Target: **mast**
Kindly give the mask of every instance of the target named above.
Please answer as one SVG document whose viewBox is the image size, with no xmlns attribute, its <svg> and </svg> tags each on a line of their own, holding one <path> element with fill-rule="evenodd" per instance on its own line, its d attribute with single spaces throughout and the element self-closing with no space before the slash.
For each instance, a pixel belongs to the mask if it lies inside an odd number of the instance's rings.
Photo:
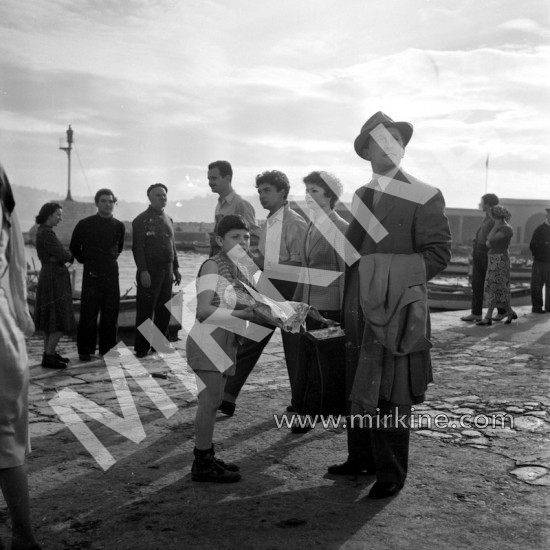
<svg viewBox="0 0 550 550">
<path fill-rule="evenodd" d="M 67 195 L 65 200 L 69 201 L 73 201 L 71 194 L 71 154 L 73 139 L 73 131 L 70 124 L 66 132 L 66 136 L 67 146 L 62 146 L 60 145 L 59 149 L 63 150 L 67 153 L 68 161 L 68 186 Z"/>
<path fill-rule="evenodd" d="M 486 161 L 485 182 L 485 195 L 487 192 L 488 186 L 488 182 L 489 164 L 489 153 L 487 153 Z"/>
</svg>

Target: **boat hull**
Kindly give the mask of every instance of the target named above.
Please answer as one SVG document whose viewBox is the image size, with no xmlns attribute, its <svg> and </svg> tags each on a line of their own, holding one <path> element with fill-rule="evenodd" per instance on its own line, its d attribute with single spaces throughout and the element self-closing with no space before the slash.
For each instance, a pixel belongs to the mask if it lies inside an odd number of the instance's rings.
<svg viewBox="0 0 550 550">
<path fill-rule="evenodd" d="M 210 244 L 194 244 L 193 246 L 193 250 L 198 253 L 205 254 L 209 254 L 210 252 Z"/>
<path fill-rule="evenodd" d="M 471 266 L 464 264 L 456 264 L 450 263 L 444 271 L 440 273 L 440 276 L 471 276 Z M 512 268 L 510 274 L 511 280 L 516 281 L 529 281 L 531 277 L 531 268 Z"/>
<path fill-rule="evenodd" d="M 471 306 L 472 293 L 470 288 L 450 285 L 440 285 L 428 283 L 428 301 L 430 310 L 436 311 L 463 310 L 469 310 Z M 529 287 L 511 288 L 511 307 L 517 307 L 531 304 L 531 296 Z"/>
<path fill-rule="evenodd" d="M 133 331 L 135 329 L 136 311 L 136 297 L 126 297 L 120 299 L 120 305 L 118 321 L 118 330 L 125 332 Z M 182 328 L 179 322 L 171 315 L 169 330 L 170 339 L 174 339 L 181 328 Z M 73 301 L 73 309 L 76 322 L 79 323 L 80 315 L 81 300 L 75 298 Z M 29 306 L 29 310 L 32 316 L 34 314 L 35 302 L 35 293 L 29 290 L 27 302 Z"/>
</svg>

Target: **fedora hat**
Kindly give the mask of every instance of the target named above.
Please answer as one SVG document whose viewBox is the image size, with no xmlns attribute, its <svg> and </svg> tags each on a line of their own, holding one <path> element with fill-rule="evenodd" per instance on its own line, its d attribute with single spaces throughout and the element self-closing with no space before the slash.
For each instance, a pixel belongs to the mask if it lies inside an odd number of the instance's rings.
<svg viewBox="0 0 550 550">
<path fill-rule="evenodd" d="M 363 158 L 362 152 L 365 147 L 369 137 L 370 132 L 376 128 L 380 124 L 387 128 L 397 128 L 402 137 L 404 146 L 406 146 L 412 137 L 413 129 L 413 125 L 407 122 L 396 122 L 384 113 L 380 111 L 378 111 L 365 122 L 361 129 L 361 130 L 354 143 L 354 148 L 357 154 L 362 158 Z"/>
</svg>

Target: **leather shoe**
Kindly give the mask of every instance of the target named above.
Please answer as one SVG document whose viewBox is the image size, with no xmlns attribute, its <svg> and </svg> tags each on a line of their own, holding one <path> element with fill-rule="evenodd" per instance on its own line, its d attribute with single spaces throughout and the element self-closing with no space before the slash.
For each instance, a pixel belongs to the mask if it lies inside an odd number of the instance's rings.
<svg viewBox="0 0 550 550">
<path fill-rule="evenodd" d="M 218 409 L 223 414 L 227 416 L 232 417 L 234 414 L 236 408 L 236 404 L 228 401 L 223 400 Z"/>
<path fill-rule="evenodd" d="M 492 322 L 491 318 L 483 318 L 483 319 L 476 322 L 475 324 L 478 326 L 491 326 L 492 324 Z"/>
<path fill-rule="evenodd" d="M 504 322 L 505 324 L 509 324 L 513 321 L 511 320 L 516 320 L 518 317 L 516 313 L 514 311 L 506 316 L 506 320 Z"/>
<path fill-rule="evenodd" d="M 369 492 L 368 497 L 374 499 L 380 499 L 390 497 L 395 495 L 403 488 L 404 484 L 399 484 L 391 482 L 385 482 L 377 481 L 373 486 Z"/>
<path fill-rule="evenodd" d="M 468 322 L 479 321 L 482 319 L 481 315 L 479 315 L 469 314 L 469 315 L 461 317 L 460 320 Z"/>
<path fill-rule="evenodd" d="M 43 368 L 56 369 L 63 369 L 67 368 L 67 363 L 64 362 L 58 359 L 55 354 L 43 354 L 41 365 Z"/>
<path fill-rule="evenodd" d="M 369 468 L 363 464 L 355 460 L 348 460 L 342 464 L 332 465 L 328 467 L 328 473 L 332 475 L 347 475 L 351 476 L 363 474 L 364 475 L 373 475 L 375 474 L 374 470 L 369 470 Z"/>
<path fill-rule="evenodd" d="M 502 321 L 507 315 L 507 313 L 505 312 L 503 313 L 499 313 L 491 318 L 493 319 L 491 320 L 496 321 Z"/>
<path fill-rule="evenodd" d="M 546 313 L 543 309 L 533 308 L 532 311 L 532 313 L 542 314 Z"/>
</svg>

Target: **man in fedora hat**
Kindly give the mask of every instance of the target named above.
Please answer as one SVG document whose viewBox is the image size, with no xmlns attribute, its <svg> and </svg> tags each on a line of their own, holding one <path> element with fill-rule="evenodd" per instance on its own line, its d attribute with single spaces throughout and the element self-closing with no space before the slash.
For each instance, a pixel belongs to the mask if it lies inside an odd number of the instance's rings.
<svg viewBox="0 0 550 550">
<path fill-rule="evenodd" d="M 550 312 L 550 207 L 545 209 L 546 220 L 534 230 L 530 243 L 530 249 L 533 255 L 531 286 L 532 312 L 541 314 Z M 543 287 L 545 287 L 544 298 L 544 305 L 543 302 Z"/>
<path fill-rule="evenodd" d="M 409 122 L 396 122 L 382 112 L 377 112 L 363 126 L 354 144 L 356 153 L 371 164 L 373 175 L 370 182 L 357 190 L 352 205 L 354 217 L 345 235 L 359 255 L 359 260 L 347 262 L 343 312 L 346 338 L 346 391 L 349 397 L 348 440 L 348 459 L 342 464 L 329 467 L 329 473 L 339 475 L 375 474 L 377 479 L 369 494 L 372 499 L 393 496 L 403 487 L 407 473 L 411 406 L 423 401 L 427 385 L 432 379 L 426 282 L 444 269 L 450 260 L 451 235 L 441 192 L 411 176 L 401 169 L 400 164 L 414 128 Z"/>
</svg>

